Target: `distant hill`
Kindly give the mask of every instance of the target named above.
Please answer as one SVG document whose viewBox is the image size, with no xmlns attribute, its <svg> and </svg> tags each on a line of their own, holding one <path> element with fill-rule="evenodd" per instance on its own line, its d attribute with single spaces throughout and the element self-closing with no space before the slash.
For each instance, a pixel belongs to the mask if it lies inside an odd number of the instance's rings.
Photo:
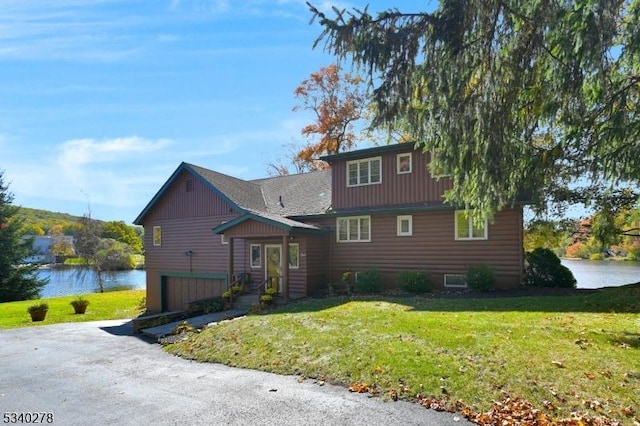
<svg viewBox="0 0 640 426">
<path fill-rule="evenodd" d="M 83 217 L 62 213 L 24 207 L 21 207 L 16 216 L 18 218 L 23 218 L 25 222 L 25 227 L 40 227 L 46 232 L 55 225 L 62 225 L 63 227 L 68 229 L 70 225 L 74 225 L 80 221 Z"/>
</svg>

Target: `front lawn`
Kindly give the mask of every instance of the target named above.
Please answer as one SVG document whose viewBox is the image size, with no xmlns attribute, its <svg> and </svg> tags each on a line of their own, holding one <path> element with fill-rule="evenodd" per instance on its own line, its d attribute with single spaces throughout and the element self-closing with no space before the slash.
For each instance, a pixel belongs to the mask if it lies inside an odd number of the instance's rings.
<svg viewBox="0 0 640 426">
<path fill-rule="evenodd" d="M 116 291 L 101 293 L 94 293 L 83 295 L 90 303 L 85 314 L 76 315 L 70 303 L 77 296 L 70 296 L 13 302 L 0 303 L 0 329 L 53 324 L 58 323 L 134 318 L 139 315 L 141 299 L 145 296 L 145 290 L 128 290 L 126 291 Z M 30 316 L 27 312 L 28 307 L 41 302 L 47 303 L 49 307 L 45 320 L 41 322 L 32 322 Z"/>
<path fill-rule="evenodd" d="M 288 305 L 264 315 L 250 316 L 217 324 L 182 342 L 167 346 L 170 352 L 190 359 L 293 375 L 350 386 L 351 390 L 378 393 L 382 396 L 410 400 L 419 395 L 425 400 L 433 396 L 452 405 L 458 401 L 476 411 L 486 411 L 506 394 L 529 402 L 552 418 L 567 418 L 578 412 L 593 417 L 603 416 L 632 425 L 640 416 L 640 285 L 567 296 L 492 298 L 451 298 L 415 297 L 337 298 L 308 300 Z"/>
</svg>

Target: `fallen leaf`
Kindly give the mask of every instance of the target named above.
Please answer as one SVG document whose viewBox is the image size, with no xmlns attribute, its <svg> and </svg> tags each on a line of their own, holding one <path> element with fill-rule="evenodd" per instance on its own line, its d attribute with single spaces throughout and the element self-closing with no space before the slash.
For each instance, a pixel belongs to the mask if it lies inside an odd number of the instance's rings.
<svg viewBox="0 0 640 426">
<path fill-rule="evenodd" d="M 594 374 L 590 373 L 584 373 L 585 377 L 589 379 L 590 380 L 594 380 L 596 376 Z"/>
<path fill-rule="evenodd" d="M 564 368 L 564 366 L 562 362 L 554 360 L 553 362 L 552 360 L 552 364 L 559 368 Z"/>
</svg>

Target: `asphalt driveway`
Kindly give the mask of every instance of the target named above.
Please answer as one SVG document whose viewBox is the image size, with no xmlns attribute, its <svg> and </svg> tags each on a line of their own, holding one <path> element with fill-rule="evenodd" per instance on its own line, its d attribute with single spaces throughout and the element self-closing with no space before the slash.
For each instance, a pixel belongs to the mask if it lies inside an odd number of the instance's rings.
<svg viewBox="0 0 640 426">
<path fill-rule="evenodd" d="M 405 402 L 385 402 L 330 385 L 320 386 L 310 381 L 298 383 L 297 378 L 210 364 L 192 362 L 164 353 L 160 346 L 131 335 L 131 324 L 127 321 L 101 321 L 84 323 L 62 324 L 0 331 L 0 417 L 8 412 L 23 413 L 52 413 L 55 425 L 151 424 L 156 425 L 394 425 L 457 425 L 471 424 L 458 415 L 436 412 Z"/>
</svg>

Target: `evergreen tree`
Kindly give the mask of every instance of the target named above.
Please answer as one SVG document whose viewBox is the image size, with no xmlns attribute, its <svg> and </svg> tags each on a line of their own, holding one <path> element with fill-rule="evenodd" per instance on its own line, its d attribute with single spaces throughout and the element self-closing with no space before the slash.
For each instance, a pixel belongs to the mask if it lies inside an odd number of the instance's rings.
<svg viewBox="0 0 640 426">
<path fill-rule="evenodd" d="M 47 281 L 36 278 L 36 265 L 23 265 L 23 260 L 32 253 L 32 239 L 25 238 L 23 227 L 23 220 L 14 217 L 20 208 L 12 205 L 13 195 L 8 190 L 8 184 L 4 184 L 4 173 L 0 170 L 0 302 L 5 302 L 38 298 L 41 289 Z"/>
</svg>

